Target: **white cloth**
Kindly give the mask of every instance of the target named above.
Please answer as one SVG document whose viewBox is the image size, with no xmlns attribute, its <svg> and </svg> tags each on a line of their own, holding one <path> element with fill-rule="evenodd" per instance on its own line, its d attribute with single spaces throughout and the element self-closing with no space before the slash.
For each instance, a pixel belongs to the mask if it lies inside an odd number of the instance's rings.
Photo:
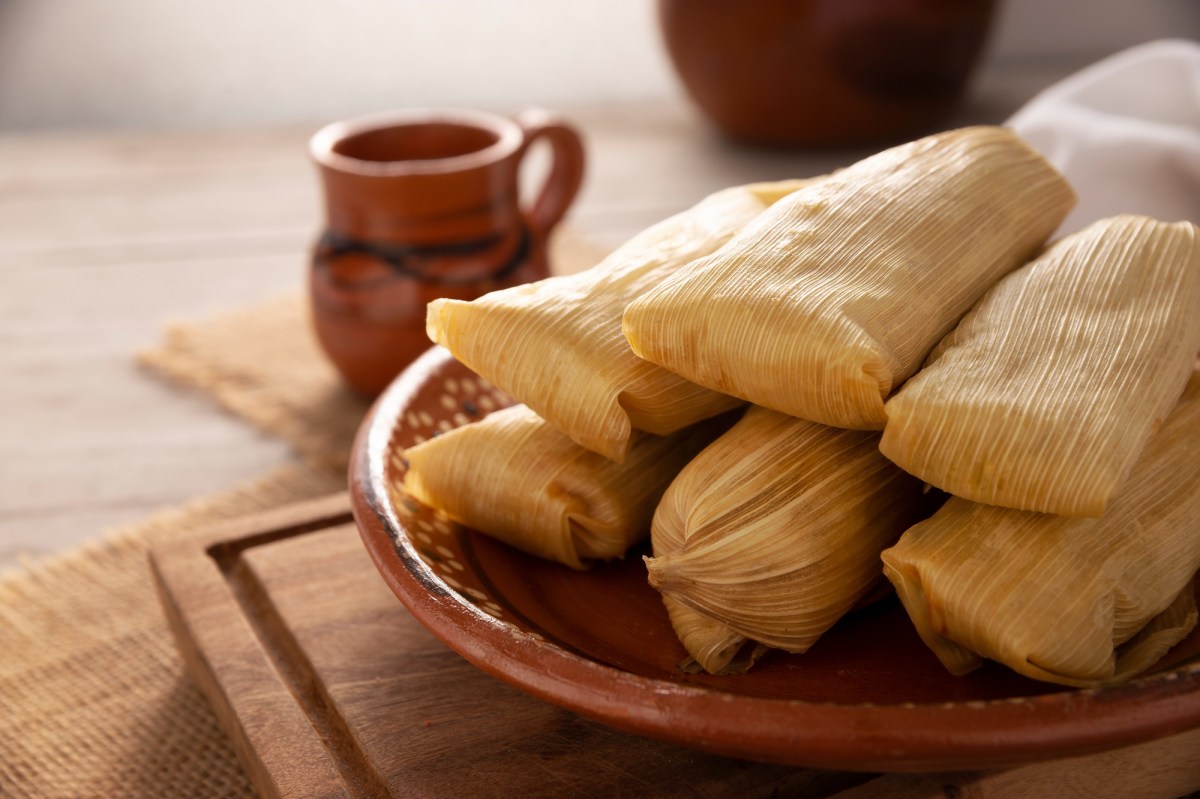
<svg viewBox="0 0 1200 799">
<path fill-rule="evenodd" d="M 1182 40 L 1164 40 L 1131 48 L 1094 64 L 1041 92 L 1007 123 L 1067 176 L 1079 195 L 1079 203 L 1058 232 L 1071 233 L 1095 220 L 1121 213 L 1138 213 L 1169 222 L 1187 220 L 1200 225 L 1200 44 Z"/>
</svg>

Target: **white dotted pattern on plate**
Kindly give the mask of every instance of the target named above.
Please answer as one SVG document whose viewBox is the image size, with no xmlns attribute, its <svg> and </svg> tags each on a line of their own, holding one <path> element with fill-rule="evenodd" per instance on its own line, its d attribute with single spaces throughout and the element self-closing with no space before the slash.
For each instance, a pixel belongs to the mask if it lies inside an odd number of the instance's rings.
<svg viewBox="0 0 1200 799">
<path fill-rule="evenodd" d="M 503 607 L 487 595 L 463 564 L 462 527 L 441 513 L 418 502 L 403 490 L 403 476 L 408 466 L 403 456 L 403 447 L 417 445 L 441 434 L 482 418 L 493 410 L 513 404 L 513 400 L 480 377 L 467 373 L 460 376 L 444 377 L 435 403 L 421 403 L 435 410 L 408 411 L 400 420 L 388 444 L 388 485 L 393 506 L 422 561 L 445 585 L 483 612 L 514 627 L 519 627 L 507 616 Z M 522 630 L 539 639 L 538 633 Z"/>
</svg>

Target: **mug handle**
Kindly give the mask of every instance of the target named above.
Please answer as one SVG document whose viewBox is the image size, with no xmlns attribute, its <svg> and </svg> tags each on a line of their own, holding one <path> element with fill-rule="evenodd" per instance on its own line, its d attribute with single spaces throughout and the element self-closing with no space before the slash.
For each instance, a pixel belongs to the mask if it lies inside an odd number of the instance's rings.
<svg viewBox="0 0 1200 799">
<path fill-rule="evenodd" d="M 534 236 L 542 238 L 560 221 L 579 190 L 584 172 L 584 150 L 582 140 L 577 130 L 552 112 L 538 108 L 530 108 L 517 113 L 514 119 L 524 132 L 524 140 L 518 158 L 523 158 L 530 145 L 539 139 L 543 139 L 550 145 L 552 152 L 552 165 L 545 183 L 527 216 Z"/>
</svg>

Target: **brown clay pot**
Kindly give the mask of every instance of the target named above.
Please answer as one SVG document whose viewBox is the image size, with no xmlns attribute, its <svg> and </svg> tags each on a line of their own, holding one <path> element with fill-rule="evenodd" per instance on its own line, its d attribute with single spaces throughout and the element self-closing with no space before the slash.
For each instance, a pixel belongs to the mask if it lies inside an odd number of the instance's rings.
<svg viewBox="0 0 1200 799">
<path fill-rule="evenodd" d="M 431 346 L 425 332 L 426 305 L 438 296 L 469 300 L 485 293 L 547 276 L 546 240 L 581 186 L 584 164 L 583 146 L 577 131 L 547 112 L 533 108 L 512 119 L 473 110 L 423 109 L 368 116 L 329 125 L 314 136 L 309 147 L 323 182 L 327 227 L 314 248 L 309 282 L 315 331 L 325 352 L 350 385 L 366 395 L 377 395 L 406 365 Z M 554 160 L 545 184 L 531 210 L 519 207 L 518 168 L 530 145 L 541 138 L 550 145 Z"/>
<path fill-rule="evenodd" d="M 993 14 L 993 0 L 660 0 L 658 21 L 672 62 L 689 95 L 712 122 L 730 137 L 748 142 L 778 145 L 835 145 L 885 142 L 925 131 L 947 113 L 958 100 L 979 57 Z"/>
</svg>

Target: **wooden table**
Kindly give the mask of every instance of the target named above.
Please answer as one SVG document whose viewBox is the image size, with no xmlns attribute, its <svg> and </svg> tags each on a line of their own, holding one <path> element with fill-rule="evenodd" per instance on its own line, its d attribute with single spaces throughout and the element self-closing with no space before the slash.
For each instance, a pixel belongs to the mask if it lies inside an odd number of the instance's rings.
<svg viewBox="0 0 1200 799">
<path fill-rule="evenodd" d="M 164 324 L 245 305 L 303 287 L 307 248 L 320 224 L 318 185 L 305 153 L 305 140 L 320 123 L 298 128 L 265 131 L 153 134 L 50 133 L 0 136 L 0 573 L 22 558 L 56 552 L 162 507 L 225 489 L 261 474 L 290 457 L 286 446 L 217 411 L 213 403 L 143 374 L 134 366 L 133 353 L 157 342 Z M 863 154 L 843 151 L 788 153 L 744 150 L 717 139 L 687 105 L 669 104 L 587 107 L 566 111 L 587 136 L 590 172 L 569 223 L 610 246 L 719 187 L 747 181 L 819 174 Z M 1000 121 L 1041 88 L 1079 65 L 1055 63 L 983 71 L 971 100 L 948 125 Z"/>
</svg>

